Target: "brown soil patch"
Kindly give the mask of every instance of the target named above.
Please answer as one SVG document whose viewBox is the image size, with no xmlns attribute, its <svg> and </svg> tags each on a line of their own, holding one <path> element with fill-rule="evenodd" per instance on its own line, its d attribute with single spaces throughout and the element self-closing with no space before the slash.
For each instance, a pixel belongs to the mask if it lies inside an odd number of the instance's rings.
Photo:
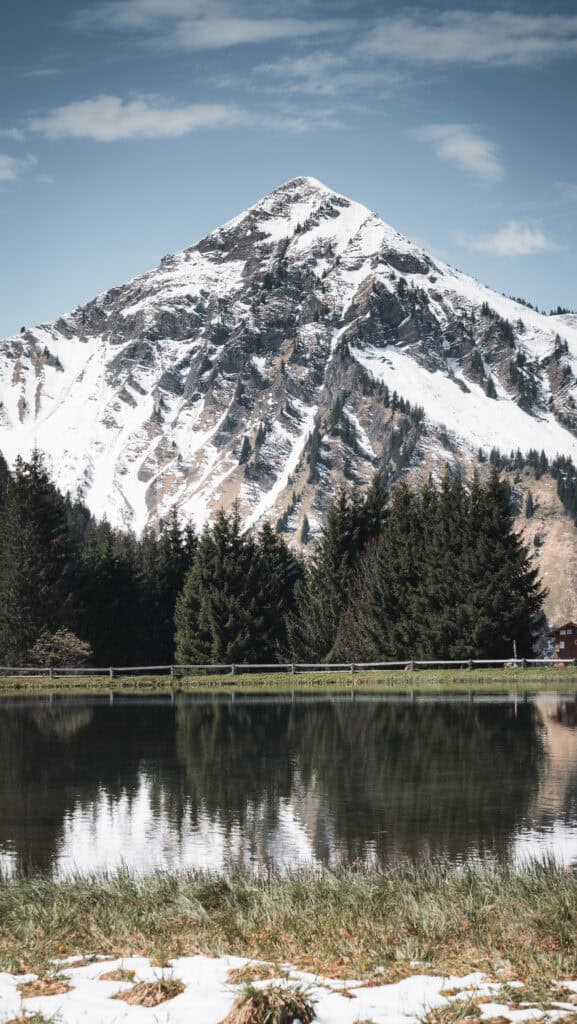
<svg viewBox="0 0 577 1024">
<path fill-rule="evenodd" d="M 43 996 L 51 996 L 63 994 L 71 990 L 71 986 L 67 980 L 59 978 L 40 978 L 33 981 L 22 983 L 18 986 L 18 990 L 21 994 L 23 998 L 33 998 Z"/>
<path fill-rule="evenodd" d="M 185 987 L 181 981 L 174 979 L 162 979 L 155 982 L 139 982 L 131 989 L 125 992 L 117 993 L 113 998 L 124 1001 L 131 1005 L 138 1005 L 146 1007 L 154 1007 L 177 996 L 183 992 Z"/>
</svg>

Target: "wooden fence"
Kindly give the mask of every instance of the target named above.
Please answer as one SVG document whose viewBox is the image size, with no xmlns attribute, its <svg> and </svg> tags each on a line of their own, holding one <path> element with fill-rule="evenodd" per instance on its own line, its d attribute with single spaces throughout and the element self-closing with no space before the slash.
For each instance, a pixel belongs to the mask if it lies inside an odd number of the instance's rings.
<svg viewBox="0 0 577 1024">
<path fill-rule="evenodd" d="M 165 675 L 172 679 L 187 675 L 240 675 L 270 673 L 294 675 L 313 672 L 328 673 L 348 673 L 352 675 L 358 673 L 392 671 L 417 671 L 422 668 L 456 669 L 495 668 L 515 668 L 577 666 L 577 659 L 537 658 L 513 658 L 505 659 L 420 660 L 362 663 L 320 663 L 230 664 L 83 667 L 37 666 L 33 667 L 13 666 L 0 666 L 0 676 L 30 678 L 87 677 L 101 676 L 111 678 L 135 675 Z"/>
</svg>

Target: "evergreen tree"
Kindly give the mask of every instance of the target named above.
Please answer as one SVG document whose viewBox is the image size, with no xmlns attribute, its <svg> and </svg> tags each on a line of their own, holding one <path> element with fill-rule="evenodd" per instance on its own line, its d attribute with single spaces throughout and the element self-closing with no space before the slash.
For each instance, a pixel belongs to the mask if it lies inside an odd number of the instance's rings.
<svg viewBox="0 0 577 1024">
<path fill-rule="evenodd" d="M 298 559 L 279 535 L 268 524 L 264 524 L 257 538 L 256 556 L 260 564 L 261 589 L 260 604 L 263 620 L 263 629 L 259 644 L 259 660 L 265 662 L 281 660 L 288 655 L 287 617 L 294 612 L 296 586 L 303 577 L 302 567 Z"/>
<path fill-rule="evenodd" d="M 258 661 L 264 626 L 261 598 L 263 583 L 263 568 L 253 538 L 242 534 L 238 508 L 230 516 L 221 510 L 217 515 L 213 527 L 205 529 L 199 540 L 195 556 L 176 604 L 175 620 L 176 628 L 176 661 L 182 664 L 253 662 Z"/>
<path fill-rule="evenodd" d="M 91 644 L 94 652 L 94 660 L 97 665 L 126 665 L 145 664 L 149 655 L 146 645 L 146 627 L 142 615 L 141 595 L 140 548 L 134 537 L 115 532 L 106 521 L 99 523 L 91 522 L 87 530 L 78 567 L 76 631 Z"/>
<path fill-rule="evenodd" d="M 335 660 L 335 646 L 343 613 L 347 604 L 353 572 L 369 540 L 381 530 L 385 512 L 385 498 L 381 479 L 377 477 L 366 495 L 362 496 L 357 490 L 347 491 L 342 489 L 328 510 L 327 521 L 315 550 L 306 565 L 304 582 L 297 588 L 295 612 L 288 618 L 288 637 L 293 656 L 309 660 Z"/>
<path fill-rule="evenodd" d="M 173 509 L 161 527 L 159 536 L 150 530 L 144 536 L 141 543 L 141 574 L 140 597 L 143 618 L 146 625 L 146 648 L 149 652 L 148 657 L 155 664 L 172 664 L 174 652 L 174 618 L 177 597 L 182 588 L 186 574 L 192 563 L 196 546 L 196 536 L 191 525 L 184 530 L 180 526 L 177 510 Z"/>
<path fill-rule="evenodd" d="M 547 592 L 540 585 L 537 569 L 533 568 L 528 550 L 514 529 L 509 489 L 494 470 L 489 482 L 477 491 L 471 519 L 469 554 L 467 569 L 470 586 L 471 624 L 471 656 L 491 658 L 511 657 L 516 649 L 518 657 L 530 657 L 533 653 L 539 618 L 542 614 L 542 604 Z"/>
<path fill-rule="evenodd" d="M 528 551 L 514 530 L 509 491 L 494 469 L 489 482 L 482 487 L 475 478 L 468 493 L 462 484 L 447 477 L 438 493 L 429 485 L 419 497 L 403 485 L 395 492 L 384 528 L 376 546 L 360 564 L 339 636 L 339 652 L 353 660 L 377 660 L 501 658 L 532 655 L 544 593 L 539 583 L 537 570 L 532 567 Z"/>
<path fill-rule="evenodd" d="M 250 457 L 251 451 L 251 446 L 249 438 L 245 435 L 243 439 L 239 456 L 239 463 L 242 464 L 246 463 Z"/>
<path fill-rule="evenodd" d="M 462 638 L 467 626 L 467 606 L 468 584 L 465 569 L 465 548 L 468 538 L 469 501 L 467 492 L 461 481 L 453 478 L 447 472 L 437 495 L 431 485 L 419 495 L 417 513 L 421 542 L 422 582 L 418 588 L 413 604 L 414 637 L 413 652 L 419 659 L 459 657 Z"/>
<path fill-rule="evenodd" d="M 535 503 L 532 494 L 530 490 L 528 490 L 527 493 L 525 505 L 525 514 L 526 518 L 530 518 L 534 515 L 535 509 Z"/>
<path fill-rule="evenodd" d="M 0 657 L 5 663 L 24 664 L 29 651 L 43 630 L 53 631 L 70 618 L 70 577 L 68 559 L 69 541 L 65 501 L 52 484 L 42 456 L 34 451 L 29 463 L 17 458 L 14 472 L 7 481 L 4 501 L 0 507 Z"/>
<path fill-rule="evenodd" d="M 417 640 L 414 598 L 422 582 L 421 533 L 416 497 L 404 483 L 394 493 L 387 515 L 386 525 L 375 547 L 369 548 L 353 583 L 350 594 L 351 600 L 344 614 L 337 641 L 337 651 L 354 659 L 377 660 L 395 660 L 414 656 Z"/>
</svg>

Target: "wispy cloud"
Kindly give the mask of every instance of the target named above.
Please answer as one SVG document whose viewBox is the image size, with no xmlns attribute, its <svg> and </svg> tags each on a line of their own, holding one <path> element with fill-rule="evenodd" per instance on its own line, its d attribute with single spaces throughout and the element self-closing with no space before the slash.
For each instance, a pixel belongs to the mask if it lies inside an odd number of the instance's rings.
<svg viewBox="0 0 577 1024">
<path fill-rule="evenodd" d="M 462 235 L 457 236 L 458 243 L 471 251 L 484 252 L 507 256 L 516 256 L 536 255 L 557 250 L 559 246 L 537 225 L 511 220 L 502 227 L 492 234 L 488 234 L 473 238 Z"/>
<path fill-rule="evenodd" d="M 20 129 L 14 128 L 8 129 L 0 129 L 0 138 L 4 138 L 13 141 L 23 141 L 25 137 L 24 133 Z"/>
<path fill-rule="evenodd" d="M 319 18 L 285 17 L 286 8 L 264 3 L 248 3 L 243 0 L 232 0 L 228 2 L 204 0 L 117 0 L 94 5 L 77 13 L 74 20 L 77 27 L 86 29 L 95 28 L 138 31 L 153 36 L 155 41 L 163 46 L 181 50 L 206 50 L 226 48 L 246 44 L 254 44 L 319 36 L 340 29 L 351 23 L 339 18 Z"/>
<path fill-rule="evenodd" d="M 4 182 L 16 180 L 20 175 L 36 164 L 36 158 L 31 155 L 22 158 L 18 158 L 5 154 L 0 154 L 0 182 Z"/>
<path fill-rule="evenodd" d="M 577 183 L 561 181 L 555 181 L 554 186 L 562 198 L 571 202 L 577 202 Z"/>
<path fill-rule="evenodd" d="M 51 139 L 75 138 L 103 142 L 137 139 L 157 139 L 181 137 L 203 129 L 246 127 L 275 129 L 292 132 L 304 132 L 318 126 L 336 123 L 330 110 L 307 111 L 304 117 L 281 111 L 268 114 L 256 114 L 233 105 L 202 103 L 179 105 L 158 96 L 139 96 L 127 99 L 111 95 L 101 95 L 91 99 L 74 102 L 55 108 L 29 121 L 29 129 Z"/>
<path fill-rule="evenodd" d="M 430 143 L 440 159 L 453 162 L 461 169 L 473 174 L 483 180 L 496 181 L 504 177 L 505 169 L 498 155 L 498 149 L 495 143 L 481 135 L 476 126 L 457 123 L 437 123 L 425 125 L 409 130 L 409 134 L 423 142 Z"/>
<path fill-rule="evenodd" d="M 31 69 L 23 73 L 23 77 L 32 78 L 44 78 L 57 76 L 62 74 L 62 69 L 54 67 L 40 67 Z"/>
<path fill-rule="evenodd" d="M 502 66 L 528 66 L 558 58 L 577 55 L 577 16 L 564 16 L 551 14 L 529 15 L 500 10 L 486 11 L 453 10 L 437 13 L 430 13 L 423 10 L 410 10 L 378 19 L 361 45 L 362 50 L 373 55 L 419 64 L 440 65 L 452 64 Z"/>
<path fill-rule="evenodd" d="M 296 93 L 308 93 L 316 95 L 331 96 L 358 91 L 367 88 L 377 91 L 380 96 L 388 94 L 404 80 L 399 72 L 380 69 L 363 67 L 345 55 L 322 51 L 315 51 L 295 58 L 285 57 L 272 64 L 262 64 L 255 68 L 255 73 L 266 77 L 284 91 Z"/>
<path fill-rule="evenodd" d="M 88 7 L 80 9 L 74 16 L 75 23 L 81 27 L 106 27 L 114 29 L 139 29 L 144 30 L 156 27 L 159 21 L 213 16 L 222 17 L 231 7 L 220 0 L 106 0 L 101 3 L 95 3 Z"/>
</svg>

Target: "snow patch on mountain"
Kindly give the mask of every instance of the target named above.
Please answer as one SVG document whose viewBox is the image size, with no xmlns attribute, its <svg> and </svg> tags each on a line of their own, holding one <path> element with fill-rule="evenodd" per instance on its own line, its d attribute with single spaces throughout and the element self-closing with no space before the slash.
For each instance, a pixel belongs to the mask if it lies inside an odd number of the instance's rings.
<svg viewBox="0 0 577 1024">
<path fill-rule="evenodd" d="M 101 295 L 66 316 L 0 342 L 0 448 L 10 463 L 37 447 L 46 452 L 59 488 L 81 495 L 96 515 L 140 532 L 176 507 L 200 526 L 236 500 L 246 525 L 282 518 L 296 530 L 306 513 L 309 524 L 319 523 L 335 490 L 342 482 L 365 482 L 376 468 L 391 467 L 397 474 L 420 458 L 454 461 L 456 445 L 464 461 L 474 459 L 476 450 L 530 448 L 577 457 L 577 314 L 546 316 L 501 295 L 429 255 L 365 207 L 329 189 L 314 177 L 292 179 L 185 251 L 164 257 L 159 267 Z M 424 422 L 411 417 L 406 403 L 424 408 Z M 442 427 L 452 438 L 447 448 Z"/>
</svg>

